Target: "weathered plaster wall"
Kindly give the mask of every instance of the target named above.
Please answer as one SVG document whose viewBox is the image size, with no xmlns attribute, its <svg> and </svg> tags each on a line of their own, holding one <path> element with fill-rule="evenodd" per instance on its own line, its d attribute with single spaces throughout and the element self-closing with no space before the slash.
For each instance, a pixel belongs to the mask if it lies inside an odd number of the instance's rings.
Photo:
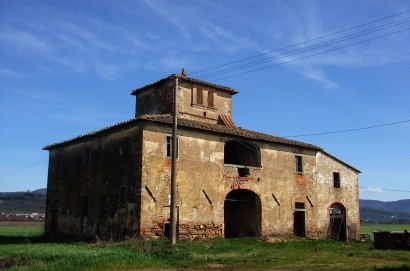
<svg viewBox="0 0 410 271">
<path fill-rule="evenodd" d="M 319 152 L 316 157 L 317 161 L 316 177 L 318 189 L 317 190 L 318 197 L 317 199 L 318 205 L 323 206 L 320 211 L 319 216 L 319 228 L 326 228 L 329 220 L 329 208 L 334 203 L 341 203 L 346 209 L 347 220 L 346 222 L 349 228 L 350 234 L 348 232 L 348 237 L 355 239 L 359 238 L 360 230 L 359 196 L 358 189 L 358 174 L 355 169 L 353 169 L 341 163 L 325 153 Z M 340 188 L 334 188 L 333 183 L 333 172 L 337 172 L 340 173 Z"/>
<path fill-rule="evenodd" d="M 223 221 L 223 213 L 213 211 L 223 209 L 223 199 L 219 199 L 223 188 L 221 166 L 223 162 L 223 146 L 215 136 L 205 136 L 201 139 L 189 136 L 189 132 L 184 132 L 179 138 L 180 146 L 177 164 L 177 205 L 179 205 L 179 212 L 181 235 L 190 230 L 190 224 L 200 227 L 195 232 L 207 229 L 211 232 L 216 232 L 214 236 L 222 236 L 221 227 Z M 169 201 L 170 181 L 171 159 L 165 157 L 166 141 L 165 136 L 171 134 L 171 129 L 167 127 L 156 127 L 151 125 L 144 130 L 142 180 L 143 192 L 141 196 L 142 201 L 141 208 L 141 236 L 154 237 L 163 234 L 154 229 L 158 224 L 162 225 L 168 221 L 169 215 Z M 191 237 L 199 237 L 199 232 Z"/>
<path fill-rule="evenodd" d="M 130 127 L 107 133 L 93 136 L 76 143 L 61 146 L 50 151 L 47 196 L 46 233 L 53 234 L 60 233 L 85 237 L 98 235 L 105 238 L 121 238 L 125 235 L 130 235 L 138 233 L 139 227 L 139 199 L 138 191 L 140 176 L 141 161 L 140 157 L 141 131 L 138 127 Z M 88 197 L 88 211 L 84 211 L 83 195 Z M 107 210 L 101 205 L 105 195 L 107 199 Z M 124 200 L 120 203 L 121 186 L 125 194 Z"/>
<path fill-rule="evenodd" d="M 180 238 L 224 237 L 224 202 L 228 193 L 236 189 L 249 189 L 260 197 L 262 208 L 261 235 L 282 234 L 292 233 L 294 229 L 294 220 L 295 202 L 301 202 L 305 204 L 307 236 L 318 238 L 326 237 L 328 222 L 328 207 L 335 202 L 342 202 L 348 210 L 348 224 L 356 223 L 358 216 L 358 210 L 357 179 L 357 174 L 334 160 L 312 150 L 274 144 L 253 143 L 261 148 L 261 168 L 253 167 L 249 169 L 249 175 L 245 177 L 238 176 L 238 167 L 233 165 L 224 165 L 224 143 L 232 138 L 179 129 L 178 133 L 180 145 L 179 158 L 177 162 L 177 204 L 179 208 Z M 144 129 L 141 207 L 141 236 L 149 238 L 157 238 L 162 236 L 164 227 L 169 217 L 168 197 L 170 189 L 170 159 L 165 157 L 166 140 L 165 136 L 171 134 L 171 128 L 149 125 Z M 336 190 L 326 183 L 334 168 L 338 168 L 345 183 L 343 188 Z M 295 154 L 303 156 L 304 173 L 295 173 Z M 186 229 L 191 227 L 195 229 L 191 232 Z"/>
<path fill-rule="evenodd" d="M 307 236 L 317 238 L 325 238 L 329 221 L 329 207 L 334 203 L 341 203 L 346 209 L 350 238 L 357 237 L 359 230 L 358 187 L 357 172 L 339 161 L 324 153 L 313 150 L 276 144 L 244 141 L 260 148 L 261 167 L 248 167 L 249 173 L 241 178 L 239 173 L 241 166 L 224 164 L 224 145 L 233 138 L 193 130 L 179 129 L 179 157 L 177 163 L 177 200 L 179 220 L 179 238 L 201 238 L 224 237 L 224 206 L 227 195 L 232 191 L 239 189 L 250 190 L 259 197 L 261 206 L 261 221 L 260 234 L 265 235 L 294 233 L 294 224 L 295 202 L 304 202 L 306 216 L 305 223 Z M 147 123 L 139 126 L 128 127 L 87 138 L 77 143 L 72 143 L 50 150 L 50 157 L 46 231 L 50 233 L 55 231 L 80 236 L 95 236 L 118 239 L 128 235 L 139 235 L 143 238 L 161 238 L 166 230 L 169 217 L 169 202 L 171 159 L 166 157 L 166 136 L 171 134 L 171 127 Z M 295 155 L 303 155 L 303 173 L 295 173 Z M 341 177 L 341 188 L 333 188 L 332 172 L 339 172 Z M 101 203 L 103 194 L 108 196 L 108 208 L 106 214 L 102 213 Z M 83 216 L 82 205 L 83 196 L 88 196 L 88 213 Z M 120 202 L 121 187 L 125 187 L 125 200 Z M 89 163 L 85 162 L 85 149 L 89 150 Z M 60 168 L 56 167 L 60 158 Z"/>
<path fill-rule="evenodd" d="M 305 149 L 292 147 L 268 144 L 263 144 L 261 148 L 262 166 L 263 194 L 261 199 L 263 208 L 263 235 L 292 233 L 293 229 L 295 202 L 305 202 L 307 234 L 311 236 L 316 227 L 315 215 L 317 212 L 317 208 L 311 206 L 306 196 L 310 196 L 315 195 L 314 191 L 315 187 L 315 180 L 313 171 L 316 163 L 314 151 Z M 303 173 L 295 173 L 295 155 L 303 155 Z"/>
<path fill-rule="evenodd" d="M 232 116 L 232 103 L 231 94 L 226 92 L 209 87 L 181 81 L 179 87 L 178 98 L 178 111 L 181 116 L 185 118 L 208 122 L 211 123 L 217 123 L 219 115 L 225 115 Z M 214 106 L 212 107 L 208 106 L 207 102 L 207 98 L 208 92 L 213 92 L 214 98 Z M 196 97 L 196 93 L 199 87 L 203 92 L 203 103 L 201 104 L 197 102 Z"/>
<path fill-rule="evenodd" d="M 232 112 L 232 105 L 231 94 L 226 92 L 209 87 L 183 81 L 180 80 L 177 96 L 178 114 L 182 117 L 216 124 L 220 114 L 231 116 Z M 171 80 L 152 86 L 141 92 L 136 95 L 136 117 L 137 117 L 143 114 L 171 114 L 173 107 L 173 82 Z M 198 88 L 202 89 L 204 95 L 202 104 L 199 104 L 196 99 L 196 92 Z M 207 96 L 208 92 L 213 92 L 214 99 L 213 97 L 214 106 L 208 106 L 207 101 Z"/>
</svg>

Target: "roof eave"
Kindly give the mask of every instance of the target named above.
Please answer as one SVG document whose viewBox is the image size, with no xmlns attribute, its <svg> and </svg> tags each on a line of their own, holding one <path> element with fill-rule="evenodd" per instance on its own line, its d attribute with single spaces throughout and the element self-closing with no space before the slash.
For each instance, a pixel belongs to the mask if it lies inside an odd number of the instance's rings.
<svg viewBox="0 0 410 271">
<path fill-rule="evenodd" d="M 116 129 L 123 127 L 132 123 L 137 122 L 140 120 L 136 118 L 132 118 L 132 119 L 127 120 L 101 129 L 84 134 L 79 135 L 73 138 L 69 139 L 59 142 L 47 145 L 41 149 L 43 150 L 47 150 L 49 151 L 55 148 L 65 145 L 70 144 L 77 141 L 97 135 Z"/>
<path fill-rule="evenodd" d="M 362 173 L 361 171 L 345 162 L 334 156 L 322 149 L 321 152 L 326 155 L 335 160 L 341 163 L 347 167 L 353 170 L 357 173 Z"/>
<path fill-rule="evenodd" d="M 193 78 L 178 74 L 170 74 L 172 75 L 163 78 L 159 80 L 141 87 L 136 89 L 131 92 L 131 95 L 136 95 L 136 94 L 145 90 L 153 86 L 161 83 L 166 80 L 173 78 L 176 78 L 190 82 L 196 83 L 215 88 L 216 89 L 230 93 L 232 95 L 238 94 L 239 92 L 231 88 L 221 85 L 216 84 Z"/>
</svg>

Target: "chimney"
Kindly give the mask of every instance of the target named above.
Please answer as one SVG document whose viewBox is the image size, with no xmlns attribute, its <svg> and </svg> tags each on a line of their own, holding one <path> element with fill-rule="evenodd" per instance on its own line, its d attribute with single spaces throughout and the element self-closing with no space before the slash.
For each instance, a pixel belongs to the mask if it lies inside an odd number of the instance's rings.
<svg viewBox="0 0 410 271">
<path fill-rule="evenodd" d="M 184 68 L 182 68 L 181 76 L 182 74 L 182 76 L 186 76 L 186 69 Z"/>
</svg>

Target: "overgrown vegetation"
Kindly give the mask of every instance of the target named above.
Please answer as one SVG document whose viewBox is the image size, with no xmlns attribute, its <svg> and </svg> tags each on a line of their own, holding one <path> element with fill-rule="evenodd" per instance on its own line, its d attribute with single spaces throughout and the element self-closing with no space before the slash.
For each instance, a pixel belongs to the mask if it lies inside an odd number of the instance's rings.
<svg viewBox="0 0 410 271">
<path fill-rule="evenodd" d="M 164 240 L 153 241 L 129 240 L 119 243 L 96 241 L 92 243 L 75 242 L 69 243 L 61 243 L 49 241 L 39 236 L 16 236 L 9 228 L 5 233 L 4 228 L 0 227 L 0 269 L 13 270 L 154 270 L 162 269 L 173 270 L 340 270 L 410 270 L 410 251 L 380 251 L 372 248 L 372 243 L 362 242 L 346 242 L 307 240 L 291 237 L 281 237 L 261 239 L 254 238 L 242 239 L 218 239 L 199 241 L 179 241 L 175 247 L 170 247 L 168 241 Z M 22 230 L 15 227 L 17 233 Z"/>
</svg>

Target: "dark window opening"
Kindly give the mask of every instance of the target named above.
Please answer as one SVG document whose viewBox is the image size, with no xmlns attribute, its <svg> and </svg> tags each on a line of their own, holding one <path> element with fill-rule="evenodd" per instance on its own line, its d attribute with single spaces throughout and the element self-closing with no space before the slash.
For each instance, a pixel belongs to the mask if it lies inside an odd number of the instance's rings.
<svg viewBox="0 0 410 271">
<path fill-rule="evenodd" d="M 61 156 L 59 153 L 56 158 L 56 171 L 59 172 L 61 171 Z"/>
<path fill-rule="evenodd" d="M 108 213 L 108 196 L 106 195 L 101 195 L 100 210 L 101 215 L 107 215 Z"/>
<path fill-rule="evenodd" d="M 225 143 L 224 150 L 224 164 L 238 165 L 256 167 L 261 167 L 260 156 L 260 151 L 258 147 L 248 143 L 235 140 L 232 140 Z"/>
<path fill-rule="evenodd" d="M 89 208 L 88 203 L 88 196 L 85 196 L 85 194 L 82 198 L 82 214 L 83 216 L 87 216 L 88 214 L 88 208 L 89 210 L 88 206 Z"/>
<path fill-rule="evenodd" d="M 334 188 L 340 188 L 340 173 L 337 172 L 333 172 L 333 182 Z"/>
<path fill-rule="evenodd" d="M 204 118 L 205 117 L 207 116 L 207 112 L 204 111 L 203 114 Z"/>
<path fill-rule="evenodd" d="M 171 158 L 172 156 L 172 136 L 166 136 L 166 156 L 167 158 Z M 177 137 L 176 147 L 177 151 L 176 154 L 176 158 L 179 158 L 179 138 Z"/>
<path fill-rule="evenodd" d="M 304 211 L 305 207 L 305 203 L 303 202 L 295 202 L 295 209 L 303 209 Z"/>
<path fill-rule="evenodd" d="M 209 107 L 214 107 L 214 92 L 209 91 L 208 94 L 207 98 L 208 106 Z"/>
<path fill-rule="evenodd" d="M 203 89 L 199 88 L 197 88 L 196 95 L 196 100 L 197 104 L 203 105 L 201 104 L 203 104 Z"/>
<path fill-rule="evenodd" d="M 84 151 L 84 158 L 83 162 L 84 166 L 88 166 L 90 163 L 90 148 L 88 147 L 86 147 Z"/>
<path fill-rule="evenodd" d="M 250 171 L 249 168 L 238 168 L 238 175 L 241 177 L 246 177 L 250 175 Z"/>
<path fill-rule="evenodd" d="M 120 189 L 119 205 L 120 204 L 125 204 L 126 202 L 126 188 L 125 186 L 121 186 Z"/>
<path fill-rule="evenodd" d="M 299 155 L 295 155 L 295 171 L 298 173 L 303 173 L 303 156 Z"/>
</svg>

